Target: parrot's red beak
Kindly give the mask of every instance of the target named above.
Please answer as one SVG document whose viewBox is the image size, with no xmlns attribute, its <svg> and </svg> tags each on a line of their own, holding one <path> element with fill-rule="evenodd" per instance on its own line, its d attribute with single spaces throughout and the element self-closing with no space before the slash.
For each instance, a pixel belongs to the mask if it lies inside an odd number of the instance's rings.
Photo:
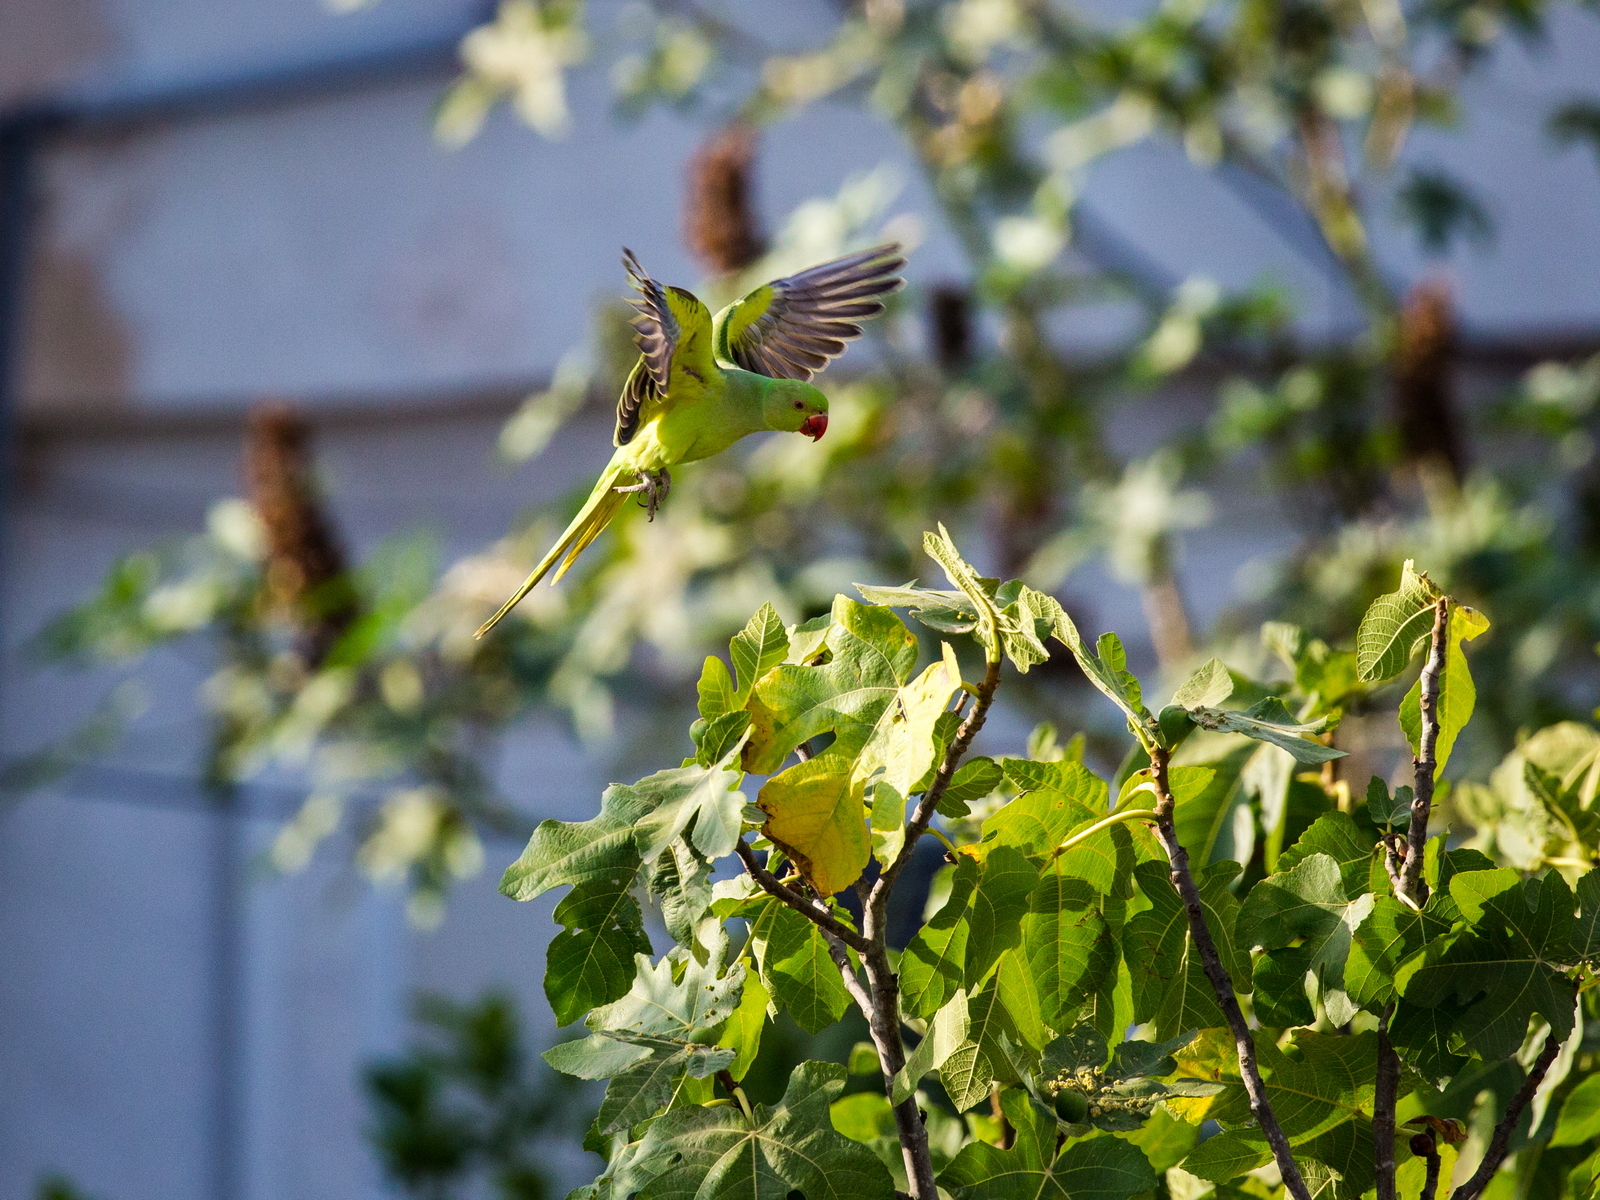
<svg viewBox="0 0 1600 1200">
<path fill-rule="evenodd" d="M 828 415 L 823 413 L 809 415 L 801 425 L 798 432 L 811 438 L 815 441 L 820 440 L 826 432 L 828 424 Z"/>
</svg>

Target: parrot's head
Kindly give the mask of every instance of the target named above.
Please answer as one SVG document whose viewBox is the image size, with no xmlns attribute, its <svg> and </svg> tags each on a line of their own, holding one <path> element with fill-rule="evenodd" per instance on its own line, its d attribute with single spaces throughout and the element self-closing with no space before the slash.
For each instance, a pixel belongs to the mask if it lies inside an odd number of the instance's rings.
<svg viewBox="0 0 1600 1200">
<path fill-rule="evenodd" d="M 827 429 L 829 404 L 825 395 L 812 384 L 796 380 L 775 380 L 769 388 L 765 401 L 765 414 L 768 428 L 779 431 L 798 432 L 818 441 Z"/>
</svg>

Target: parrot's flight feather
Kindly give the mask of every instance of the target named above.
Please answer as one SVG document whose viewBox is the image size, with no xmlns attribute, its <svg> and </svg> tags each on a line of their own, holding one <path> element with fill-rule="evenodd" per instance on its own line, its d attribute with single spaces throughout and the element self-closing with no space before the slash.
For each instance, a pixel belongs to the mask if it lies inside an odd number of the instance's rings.
<svg viewBox="0 0 1600 1200">
<path fill-rule="evenodd" d="M 564 556 L 556 579 L 566 572 L 581 551 L 599 535 L 626 501 L 626 496 L 615 491 L 614 487 L 626 473 L 626 467 L 614 461 L 603 473 L 584 505 L 558 540 L 515 593 L 495 614 L 478 629 L 475 636 L 481 638 L 513 609 Z"/>
<path fill-rule="evenodd" d="M 644 409 L 659 400 L 659 393 L 645 357 L 641 356 L 629 375 L 618 403 L 613 445 L 620 446 L 627 445 L 638 431 Z"/>
<path fill-rule="evenodd" d="M 640 297 L 630 302 L 639 311 L 632 321 L 646 380 L 636 367 L 619 402 L 614 445 L 626 445 L 654 410 L 698 399 L 715 375 L 716 365 L 712 350 L 712 324 L 708 308 L 690 292 L 676 287 L 666 287 L 650 277 L 630 250 L 625 249 L 623 262 Z"/>
<path fill-rule="evenodd" d="M 858 322 L 878 315 L 884 308 L 879 298 L 901 288 L 904 281 L 896 274 L 905 264 L 899 244 L 890 244 L 847 255 L 755 289 L 718 314 L 714 322 L 716 355 L 747 370 L 774 378 L 808 381 L 862 332 Z"/>
</svg>

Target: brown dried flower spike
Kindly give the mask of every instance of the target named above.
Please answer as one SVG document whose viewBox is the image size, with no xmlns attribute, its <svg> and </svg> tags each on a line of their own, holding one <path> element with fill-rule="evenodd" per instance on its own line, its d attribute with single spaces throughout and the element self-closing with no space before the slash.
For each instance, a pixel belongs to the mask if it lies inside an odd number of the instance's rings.
<svg viewBox="0 0 1600 1200">
<path fill-rule="evenodd" d="M 312 667 L 318 666 L 357 614 L 356 597 L 348 577 L 345 559 L 314 483 L 308 422 L 290 406 L 281 402 L 263 402 L 252 409 L 247 424 L 244 467 L 250 498 L 265 528 L 268 553 L 264 580 L 267 603 L 299 626 L 305 658 Z"/>
<path fill-rule="evenodd" d="M 1420 283 L 1407 298 L 1399 319 L 1399 340 L 1394 369 L 1395 407 L 1404 456 L 1413 463 L 1442 463 L 1457 481 L 1463 476 L 1465 462 L 1452 377 L 1456 335 L 1451 289 L 1445 282 L 1437 280 Z"/>
<path fill-rule="evenodd" d="M 752 176 L 755 152 L 755 135 L 747 125 L 736 122 L 724 128 L 702 145 L 689 164 L 686 239 L 690 247 L 709 269 L 719 274 L 731 274 L 745 269 L 764 252 L 764 241 L 759 231 L 752 203 Z"/>
</svg>

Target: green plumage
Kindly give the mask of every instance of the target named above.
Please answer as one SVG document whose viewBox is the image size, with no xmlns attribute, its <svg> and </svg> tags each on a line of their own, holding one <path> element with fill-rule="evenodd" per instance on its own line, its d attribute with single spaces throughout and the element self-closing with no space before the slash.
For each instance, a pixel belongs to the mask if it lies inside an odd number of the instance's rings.
<svg viewBox="0 0 1600 1200">
<path fill-rule="evenodd" d="M 477 632 L 482 638 L 552 569 L 557 582 L 633 493 L 647 491 L 652 515 L 670 481 L 669 468 L 717 455 L 748 434 L 766 431 L 800 432 L 819 439 L 827 426 L 828 399 L 808 381 L 861 332 L 857 322 L 883 311 L 881 297 L 903 285 L 896 273 L 905 263 L 896 244 L 848 255 L 753 290 L 712 318 L 706 306 L 688 291 L 658 284 L 627 250 L 623 260 L 639 296 L 634 324 L 640 355 L 618 400 L 615 452 L 582 509 L 514 595 Z"/>
</svg>

